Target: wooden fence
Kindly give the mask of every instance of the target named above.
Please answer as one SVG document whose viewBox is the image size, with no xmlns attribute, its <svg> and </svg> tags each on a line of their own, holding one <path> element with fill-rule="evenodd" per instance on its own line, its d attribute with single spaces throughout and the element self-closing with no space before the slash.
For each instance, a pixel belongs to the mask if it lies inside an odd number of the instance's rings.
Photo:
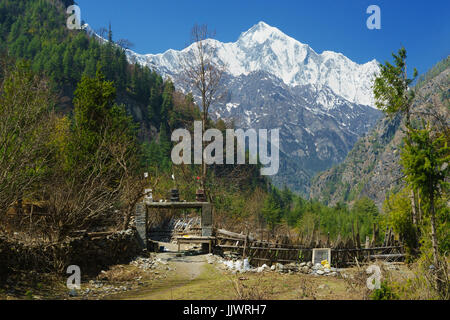
<svg viewBox="0 0 450 320">
<path fill-rule="evenodd" d="M 245 235 L 231 232 L 219 228 L 216 233 L 216 249 L 223 252 L 230 251 L 239 254 L 241 257 L 249 259 L 252 265 L 260 265 L 265 264 L 270 265 L 277 262 L 283 263 L 311 261 L 313 248 L 331 248 L 331 261 L 333 266 L 341 267 L 368 262 L 373 260 L 396 261 L 402 261 L 404 258 L 403 246 L 395 242 L 392 238 L 388 238 L 392 241 L 384 241 L 383 246 L 377 247 L 365 247 L 363 248 L 351 239 L 344 241 L 339 240 L 332 244 L 328 241 L 324 243 L 319 242 L 309 242 L 308 245 L 286 243 L 282 241 L 274 242 L 257 240 Z"/>
</svg>

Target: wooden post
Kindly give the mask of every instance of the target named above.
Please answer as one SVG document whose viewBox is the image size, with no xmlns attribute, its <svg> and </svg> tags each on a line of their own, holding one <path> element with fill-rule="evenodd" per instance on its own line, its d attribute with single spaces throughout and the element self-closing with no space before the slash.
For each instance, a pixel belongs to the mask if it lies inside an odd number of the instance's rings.
<svg viewBox="0 0 450 320">
<path fill-rule="evenodd" d="M 359 230 L 359 223 L 357 219 L 356 224 L 356 237 L 357 245 L 358 249 L 361 249 L 361 242 Z"/>
<path fill-rule="evenodd" d="M 354 245 L 356 246 L 356 239 L 354 227 L 354 223 L 352 223 L 352 240 Z"/>
<path fill-rule="evenodd" d="M 387 235 L 386 246 L 389 246 L 391 241 L 391 238 L 392 228 L 389 228 Z"/>
<path fill-rule="evenodd" d="M 244 241 L 243 255 L 243 259 L 247 258 L 246 257 L 246 252 L 248 241 L 248 235 L 247 235 Z"/>
<path fill-rule="evenodd" d="M 376 225 L 374 222 L 373 226 L 373 230 L 371 244 L 372 247 L 375 246 L 376 238 Z"/>
<path fill-rule="evenodd" d="M 387 242 L 388 236 L 389 227 L 387 225 L 386 229 L 383 243 L 383 247 L 386 246 L 387 246 Z"/>
</svg>

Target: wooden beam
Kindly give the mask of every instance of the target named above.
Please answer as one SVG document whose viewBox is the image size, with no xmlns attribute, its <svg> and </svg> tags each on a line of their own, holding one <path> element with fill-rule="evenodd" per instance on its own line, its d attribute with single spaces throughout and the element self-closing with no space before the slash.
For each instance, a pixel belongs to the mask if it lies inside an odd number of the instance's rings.
<svg viewBox="0 0 450 320">
<path fill-rule="evenodd" d="M 146 203 L 146 206 L 150 208 L 162 208 L 183 209 L 187 209 L 191 208 L 196 209 L 200 209 L 204 206 L 202 205 L 209 204 L 206 202 L 153 202 L 149 203 Z"/>
</svg>

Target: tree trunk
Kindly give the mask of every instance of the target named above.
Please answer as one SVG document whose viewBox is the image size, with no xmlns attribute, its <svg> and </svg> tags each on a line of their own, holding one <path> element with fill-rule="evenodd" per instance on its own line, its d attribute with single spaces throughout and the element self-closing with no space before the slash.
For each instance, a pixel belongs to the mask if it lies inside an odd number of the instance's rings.
<svg viewBox="0 0 450 320">
<path fill-rule="evenodd" d="M 131 206 L 128 206 L 122 226 L 122 230 L 126 230 L 128 229 L 131 218 L 131 213 L 132 209 Z"/>
<path fill-rule="evenodd" d="M 411 190 L 410 197 L 411 202 L 412 216 L 412 222 L 415 227 L 419 226 L 418 225 L 417 212 L 417 207 L 415 199 L 415 194 L 414 190 Z"/>
<path fill-rule="evenodd" d="M 418 216 L 418 224 L 421 224 L 422 222 L 423 212 L 421 203 L 420 194 L 418 194 L 418 212 L 417 210 Z"/>
<path fill-rule="evenodd" d="M 436 231 L 436 220 L 435 213 L 434 198 L 434 194 L 430 198 L 431 232 L 432 243 L 433 253 L 433 259 L 436 272 L 435 276 L 436 278 L 436 288 L 440 296 L 445 290 L 445 277 L 444 275 L 445 271 L 441 267 L 439 262 L 438 241 Z M 446 268 L 445 263 L 442 267 Z"/>
<path fill-rule="evenodd" d="M 431 236 L 433 252 L 433 258 L 435 265 L 436 268 L 438 268 L 438 262 L 439 264 L 438 255 L 438 242 L 436 232 L 436 222 L 435 213 L 434 200 L 434 196 L 430 196 L 430 201 L 431 229 Z"/>
<path fill-rule="evenodd" d="M 206 125 L 207 111 L 206 113 L 204 112 L 202 120 L 202 180 L 201 178 L 202 187 L 203 191 L 204 189 L 205 195 L 207 198 L 209 193 L 206 189 L 206 183 L 207 169 L 207 165 L 203 156 L 203 154 L 206 145 L 204 140 L 203 139 L 206 129 Z M 206 108 L 204 104 L 203 108 Z"/>
</svg>

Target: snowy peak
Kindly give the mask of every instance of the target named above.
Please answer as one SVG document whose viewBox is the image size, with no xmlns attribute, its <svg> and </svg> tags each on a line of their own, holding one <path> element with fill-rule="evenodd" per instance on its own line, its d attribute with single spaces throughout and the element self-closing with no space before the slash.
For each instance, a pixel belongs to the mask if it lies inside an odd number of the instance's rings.
<svg viewBox="0 0 450 320">
<path fill-rule="evenodd" d="M 255 25 L 247 31 L 242 33 L 237 41 L 244 42 L 262 43 L 272 38 L 277 37 L 288 37 L 278 29 L 267 24 L 262 21 Z"/>
<path fill-rule="evenodd" d="M 373 60 L 364 64 L 357 64 L 342 54 L 330 51 L 325 51 L 321 54 L 316 53 L 312 48 L 288 36 L 278 29 L 261 21 L 247 31 L 242 33 L 237 41 L 233 43 L 224 43 L 210 39 L 206 40 L 206 45 L 214 45 L 217 49 L 215 59 L 227 66 L 227 71 L 231 76 L 236 77 L 243 75 L 248 75 L 253 72 L 262 71 L 269 73 L 280 79 L 287 85 L 293 87 L 297 86 L 312 85 L 319 87 L 327 86 L 336 94 L 351 102 L 363 105 L 374 106 L 374 101 L 371 87 L 374 75 L 379 69 L 377 62 Z M 194 44 L 180 51 L 169 50 L 161 54 L 154 54 L 140 55 L 128 50 L 128 57 L 132 62 L 136 61 L 157 70 L 164 76 L 176 77 L 181 71 L 181 60 L 194 49 Z"/>
</svg>

